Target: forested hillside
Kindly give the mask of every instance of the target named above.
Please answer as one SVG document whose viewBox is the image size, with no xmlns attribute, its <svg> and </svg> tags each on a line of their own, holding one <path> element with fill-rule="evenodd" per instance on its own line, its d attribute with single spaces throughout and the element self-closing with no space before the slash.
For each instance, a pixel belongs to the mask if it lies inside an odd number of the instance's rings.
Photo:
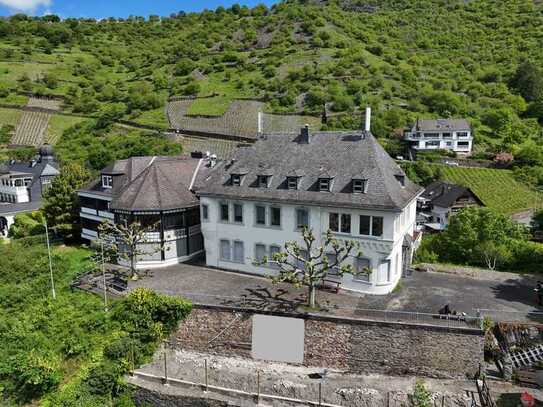
<svg viewBox="0 0 543 407">
<path fill-rule="evenodd" d="M 20 14 L 0 22 L 0 102 L 24 105 L 28 93 L 58 95 L 66 99 L 64 111 L 87 115 L 107 113 L 108 117 L 130 119 L 139 123 L 167 127 L 166 103 L 169 96 L 214 96 L 197 100 L 188 107 L 187 115 L 222 115 L 236 97 L 251 97 L 263 101 L 268 112 L 302 112 L 320 115 L 326 102 L 332 118 L 325 126 L 329 128 L 359 128 L 363 106 L 372 105 L 376 115 L 372 129 L 377 136 L 391 138 L 387 145 L 391 153 L 399 145 L 393 136 L 395 130 L 422 116 L 467 116 L 476 128 L 475 153 L 483 158 L 500 151 L 511 151 L 518 160 L 524 180 L 543 185 L 543 143 L 539 121 L 543 121 L 543 77 L 541 73 L 543 28 L 543 10 L 540 4 L 531 0 L 368 0 L 302 1 L 283 1 L 271 8 L 234 6 L 200 13 L 177 13 L 167 17 L 133 17 L 126 20 L 60 20 L 54 15 L 34 19 Z"/>
</svg>

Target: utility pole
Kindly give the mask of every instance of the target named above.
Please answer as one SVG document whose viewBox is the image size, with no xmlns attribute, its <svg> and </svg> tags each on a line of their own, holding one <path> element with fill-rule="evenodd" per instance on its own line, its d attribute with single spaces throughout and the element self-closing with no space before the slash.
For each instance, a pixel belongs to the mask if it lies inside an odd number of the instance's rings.
<svg viewBox="0 0 543 407">
<path fill-rule="evenodd" d="M 56 299 L 56 294 L 54 282 L 53 272 L 52 265 L 52 261 L 50 245 L 48 231 L 48 227 L 46 219 L 44 222 L 45 226 L 46 238 L 48 254 L 49 266 L 50 275 L 52 291 L 52 295 L 53 299 Z"/>
<path fill-rule="evenodd" d="M 103 281 L 104 299 L 105 312 L 108 312 L 107 291 L 107 288 L 105 270 L 104 248 L 104 245 L 103 240 L 100 240 L 101 246 L 101 265 Z"/>
</svg>

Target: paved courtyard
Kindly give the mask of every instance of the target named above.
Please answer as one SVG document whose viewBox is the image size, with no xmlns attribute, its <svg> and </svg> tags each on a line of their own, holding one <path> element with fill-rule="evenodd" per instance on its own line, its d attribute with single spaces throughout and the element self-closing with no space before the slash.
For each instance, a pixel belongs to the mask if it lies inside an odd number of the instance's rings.
<svg viewBox="0 0 543 407">
<path fill-rule="evenodd" d="M 495 310 L 488 314 L 495 320 L 535 320 L 534 312 L 543 310 L 537 306 L 534 293 L 535 279 L 510 273 L 488 272 L 485 278 L 477 278 L 438 272 L 424 272 L 414 271 L 412 275 L 402 280 L 401 286 L 391 294 L 384 296 L 360 295 L 342 291 L 338 294 L 320 289 L 317 294 L 317 301 L 324 311 L 335 315 L 350 316 L 363 315 L 362 309 L 375 309 L 397 311 L 406 311 L 435 314 L 444 305 L 448 303 L 451 309 L 471 315 L 476 315 L 476 309 Z M 306 289 L 298 289 L 286 284 L 273 285 L 269 279 L 213 269 L 193 264 L 182 264 L 166 268 L 147 271 L 140 280 L 129 283 L 129 289 L 141 286 L 149 287 L 166 294 L 183 296 L 196 302 L 288 311 L 293 311 L 305 303 Z"/>
</svg>

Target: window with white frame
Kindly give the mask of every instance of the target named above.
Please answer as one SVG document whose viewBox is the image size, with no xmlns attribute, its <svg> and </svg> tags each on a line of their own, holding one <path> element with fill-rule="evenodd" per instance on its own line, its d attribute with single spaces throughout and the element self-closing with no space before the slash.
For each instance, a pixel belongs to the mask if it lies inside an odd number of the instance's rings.
<svg viewBox="0 0 543 407">
<path fill-rule="evenodd" d="M 329 213 L 329 229 L 334 232 L 339 232 L 349 234 L 351 233 L 351 215 L 343 213 L 340 214 L 336 213 Z"/>
<path fill-rule="evenodd" d="M 360 179 L 353 179 L 352 182 L 352 189 L 353 193 L 366 193 L 366 180 Z"/>
<path fill-rule="evenodd" d="M 232 174 L 231 177 L 231 184 L 234 186 L 240 186 L 241 184 L 241 180 L 242 176 L 239 174 Z"/>
<path fill-rule="evenodd" d="M 307 209 L 303 208 L 297 208 L 296 211 L 296 229 L 299 230 L 303 229 L 304 227 L 307 228 L 309 227 L 309 212 Z"/>
<path fill-rule="evenodd" d="M 105 188 L 112 188 L 113 179 L 112 176 L 106 175 L 102 175 L 102 187 Z"/>
<path fill-rule="evenodd" d="M 237 241 L 237 240 L 233 242 L 233 261 L 237 263 L 244 263 L 244 243 L 241 241 Z"/>
<path fill-rule="evenodd" d="M 255 223 L 258 225 L 265 226 L 266 224 L 266 207 L 262 205 L 256 205 L 255 208 Z"/>
<path fill-rule="evenodd" d="M 228 240 L 220 240 L 220 260 L 225 261 L 231 261 L 231 248 L 230 241 Z"/>
<path fill-rule="evenodd" d="M 364 236 L 368 236 L 381 237 L 383 234 L 383 217 L 375 216 L 364 215 L 360 215 L 359 220 L 359 234 Z M 397 222 L 401 222 L 400 218 Z"/>
<path fill-rule="evenodd" d="M 318 184 L 319 186 L 319 191 L 328 192 L 330 191 L 331 181 L 331 179 L 329 178 L 319 178 Z"/>
<path fill-rule="evenodd" d="M 255 246 L 255 258 L 257 262 L 262 262 L 267 255 L 266 245 L 257 243 Z"/>
<path fill-rule="evenodd" d="M 229 204 L 225 202 L 219 204 L 219 215 L 221 222 L 229 222 L 230 218 L 229 213 Z"/>
<path fill-rule="evenodd" d="M 268 188 L 269 184 L 269 181 L 270 177 L 266 175 L 258 175 L 257 179 L 258 187 L 261 188 Z"/>
<path fill-rule="evenodd" d="M 298 178 L 296 177 L 287 177 L 287 186 L 289 190 L 297 190 L 298 188 Z"/>
<path fill-rule="evenodd" d="M 233 203 L 234 221 L 234 222 L 239 223 L 243 223 L 243 208 L 242 204 L 236 203 L 234 205 Z"/>
<path fill-rule="evenodd" d="M 280 227 L 281 225 L 281 208 L 279 207 L 270 207 L 270 225 L 276 227 Z"/>
<path fill-rule="evenodd" d="M 369 282 L 371 274 L 371 263 L 368 258 L 358 257 L 354 257 L 354 267 L 357 274 L 354 275 L 353 278 L 354 281 Z"/>
<path fill-rule="evenodd" d="M 202 220 L 207 221 L 209 220 L 209 208 L 207 204 L 202 204 L 201 208 L 202 210 L 201 217 L 202 215 Z"/>
</svg>

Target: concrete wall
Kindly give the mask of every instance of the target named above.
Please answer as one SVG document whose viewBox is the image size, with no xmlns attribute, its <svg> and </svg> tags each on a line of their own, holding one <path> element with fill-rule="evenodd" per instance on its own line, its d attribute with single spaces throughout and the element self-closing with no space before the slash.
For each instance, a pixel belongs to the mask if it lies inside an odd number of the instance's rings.
<svg viewBox="0 0 543 407">
<path fill-rule="evenodd" d="M 314 231 L 317 238 L 316 245 L 320 245 L 324 234 L 329 228 L 329 213 L 351 214 L 351 234 L 335 233 L 336 238 L 357 241 L 360 245 L 363 257 L 369 259 L 373 271 L 368 281 L 362 281 L 351 275 L 345 275 L 341 283 L 343 289 L 372 294 L 386 294 L 392 291 L 401 277 L 402 263 L 402 245 L 406 234 L 413 235 L 416 217 L 416 200 L 407 206 L 402 212 L 359 210 L 320 207 L 316 206 L 298 206 L 290 204 L 272 205 L 265 202 L 239 201 L 226 201 L 208 197 L 201 197 L 201 205 L 208 205 L 208 220 L 202 219 L 202 232 L 205 240 L 206 262 L 210 266 L 262 275 L 272 275 L 277 272 L 269 267 L 254 266 L 253 262 L 256 257 L 256 244 L 264 244 L 269 249 L 270 245 L 284 246 L 287 241 L 301 241 L 301 233 L 296 228 L 296 208 L 306 208 L 309 212 L 309 225 Z M 271 206 L 281 207 L 281 227 L 261 226 L 255 224 L 255 204 L 267 207 L 268 213 Z M 377 237 L 359 235 L 359 215 L 383 216 L 383 236 Z M 242 241 L 244 246 L 244 262 L 224 261 L 220 259 L 220 239 L 232 241 Z M 230 207 L 230 218 L 233 218 L 233 203 L 241 204 L 243 208 L 243 223 L 220 222 L 219 213 L 220 203 L 228 203 Z M 390 262 L 390 272 L 387 271 L 386 262 Z"/>
<path fill-rule="evenodd" d="M 483 351 L 484 337 L 480 331 L 469 329 L 450 329 L 443 327 L 433 327 L 370 321 L 355 321 L 346 319 L 325 317 L 305 317 L 305 346 L 304 365 L 309 366 L 335 368 L 354 373 L 383 373 L 395 375 L 415 375 L 442 378 L 463 378 L 476 372 L 483 359 Z M 231 356 L 251 357 L 251 346 L 252 312 L 236 312 L 220 309 L 194 309 L 190 316 L 184 321 L 173 339 L 176 346 L 185 349 Z M 236 320 L 221 336 L 211 343 L 208 342 Z"/>
</svg>

